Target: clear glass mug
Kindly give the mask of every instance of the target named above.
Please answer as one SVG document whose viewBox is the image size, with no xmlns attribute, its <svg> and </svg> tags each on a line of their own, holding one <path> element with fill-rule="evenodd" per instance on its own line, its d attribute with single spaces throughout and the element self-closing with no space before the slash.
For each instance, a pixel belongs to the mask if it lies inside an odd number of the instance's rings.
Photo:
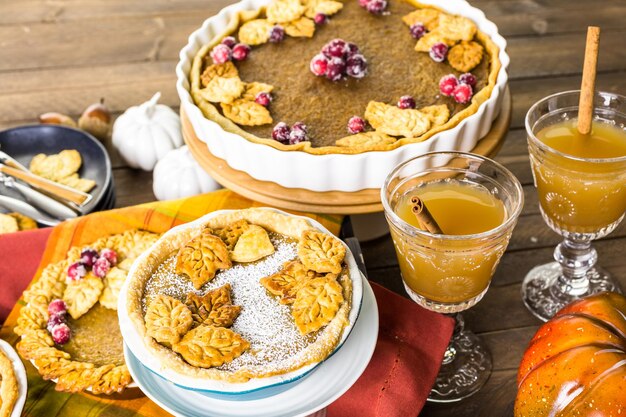
<svg viewBox="0 0 626 417">
<path fill-rule="evenodd" d="M 455 313 L 456 324 L 455 331 L 444 357 L 442 367 L 429 397 L 429 401 L 442 402 L 458 401 L 478 391 L 487 380 L 491 370 L 490 355 L 482 343 L 473 333 L 464 329 L 462 317 L 458 313 L 475 305 L 485 295 L 498 263 L 506 248 L 523 205 L 523 193 L 521 185 L 515 176 L 498 163 L 482 156 L 457 152 L 433 152 L 412 159 L 396 167 L 388 176 L 381 190 L 382 203 L 396 251 L 404 285 L 411 299 L 423 307 L 441 313 Z M 406 194 L 425 184 L 451 179 L 483 187 L 503 203 L 506 213 L 504 221 L 497 227 L 482 233 L 470 235 L 449 235 L 433 234 L 408 224 L 397 214 L 398 204 Z"/>
<path fill-rule="evenodd" d="M 542 217 L 549 227 L 565 239 L 555 250 L 554 257 L 556 261 L 533 268 L 524 279 L 522 287 L 522 297 L 527 308 L 536 316 L 545 321 L 570 302 L 584 296 L 604 291 L 620 291 L 619 286 L 606 271 L 596 266 L 597 252 L 591 247 L 591 241 L 605 236 L 612 232 L 623 219 L 626 208 L 626 157 L 601 159 L 581 158 L 564 154 L 546 145 L 537 138 L 536 133 L 548 126 L 563 121 L 577 118 L 580 91 L 569 91 L 552 95 L 537 102 L 529 110 L 526 117 L 526 126 L 531 166 L 539 198 Z M 626 97 L 611 93 L 597 92 L 594 101 L 594 120 L 608 123 L 626 130 Z"/>
</svg>

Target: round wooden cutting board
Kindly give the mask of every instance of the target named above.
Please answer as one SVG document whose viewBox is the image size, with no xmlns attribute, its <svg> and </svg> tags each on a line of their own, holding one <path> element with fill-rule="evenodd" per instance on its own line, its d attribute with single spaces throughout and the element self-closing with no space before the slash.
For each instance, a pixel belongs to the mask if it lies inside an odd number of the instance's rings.
<svg viewBox="0 0 626 417">
<path fill-rule="evenodd" d="M 230 167 L 225 160 L 216 157 L 209 152 L 207 145 L 197 137 L 190 122 L 181 106 L 180 112 L 184 139 L 194 157 L 205 170 L 218 182 L 225 187 L 250 199 L 279 208 L 291 210 L 321 213 L 344 214 L 355 214 L 370 213 L 382 211 L 382 206 L 380 200 L 380 189 L 366 189 L 355 192 L 344 192 L 338 191 L 318 192 L 300 188 L 286 188 L 272 182 L 258 180 L 243 171 L 236 170 Z M 498 152 L 503 143 L 510 124 L 512 109 L 510 91 L 506 88 L 501 110 L 489 133 L 478 142 L 472 153 L 492 157 Z"/>
</svg>

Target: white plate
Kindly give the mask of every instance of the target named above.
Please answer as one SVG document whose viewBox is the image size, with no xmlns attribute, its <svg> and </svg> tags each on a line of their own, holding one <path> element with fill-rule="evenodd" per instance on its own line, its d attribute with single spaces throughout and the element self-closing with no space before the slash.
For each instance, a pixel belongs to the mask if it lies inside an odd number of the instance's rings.
<svg viewBox="0 0 626 417">
<path fill-rule="evenodd" d="M 12 363 L 14 372 L 18 383 L 18 397 L 10 417 L 20 417 L 26 399 L 27 391 L 27 380 L 25 368 L 17 353 L 9 343 L 1 339 L 0 340 L 0 349 L 3 350 Z"/>
<path fill-rule="evenodd" d="M 252 416 L 259 417 L 306 416 L 329 405 L 349 389 L 357 380 L 365 370 L 373 354 L 376 345 L 378 333 L 378 310 L 373 291 L 366 279 L 362 277 L 363 283 L 363 303 L 359 319 L 344 346 L 334 355 L 323 363 L 309 375 L 288 390 L 272 396 L 251 400 L 227 400 L 181 388 L 158 376 L 142 365 L 125 345 L 125 359 L 131 375 L 145 394 L 158 405 L 173 415 L 180 417 L 235 417 Z"/>
</svg>

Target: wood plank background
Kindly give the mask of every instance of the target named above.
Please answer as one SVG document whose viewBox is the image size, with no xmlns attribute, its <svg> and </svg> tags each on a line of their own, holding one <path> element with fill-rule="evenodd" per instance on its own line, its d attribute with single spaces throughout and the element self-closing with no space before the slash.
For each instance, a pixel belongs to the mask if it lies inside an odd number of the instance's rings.
<svg viewBox="0 0 626 417">
<path fill-rule="evenodd" d="M 0 129 L 36 122 L 37 115 L 49 111 L 58 111 L 77 117 L 87 105 L 102 98 L 116 115 L 162 91 L 162 103 L 178 108 L 174 70 L 179 52 L 191 32 L 233 0 L 99 0 L 0 0 Z M 483 337 L 492 352 L 494 370 L 487 385 L 475 396 L 456 404 L 448 405 L 428 404 L 419 416 L 509 416 L 511 412 L 516 390 L 515 375 L 522 353 L 540 323 L 523 308 L 520 297 L 520 282 L 531 267 L 551 260 L 553 248 L 561 239 L 542 222 L 529 166 L 523 120 L 527 109 L 538 99 L 552 93 L 579 87 L 586 29 L 587 25 L 600 25 L 602 30 L 597 89 L 626 93 L 626 29 L 623 23 L 626 16 L 626 2 L 622 0 L 585 1 L 581 0 L 474 0 L 472 4 L 482 9 L 498 26 L 508 42 L 510 86 L 513 97 L 513 113 L 511 131 L 497 159 L 513 171 L 524 185 L 526 204 L 510 244 L 485 299 L 466 313 L 467 325 Z M 151 191 L 152 174 L 127 168 L 107 142 L 113 162 L 118 207 L 155 200 Z M 404 293 L 392 244 L 388 236 L 362 245 L 371 278 L 400 293 Z M 601 264 L 618 278 L 626 289 L 626 225 L 622 224 L 614 233 L 596 244 Z"/>
</svg>

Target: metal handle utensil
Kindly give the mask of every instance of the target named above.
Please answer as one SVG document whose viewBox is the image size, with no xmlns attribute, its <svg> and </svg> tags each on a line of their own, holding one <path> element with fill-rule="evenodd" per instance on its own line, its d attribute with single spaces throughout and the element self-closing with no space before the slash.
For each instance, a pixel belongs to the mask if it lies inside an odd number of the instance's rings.
<svg viewBox="0 0 626 417">
<path fill-rule="evenodd" d="M 4 207 L 10 211 L 14 211 L 29 217 L 33 219 L 37 222 L 45 225 L 52 226 L 57 225 L 60 221 L 49 216 L 41 212 L 31 205 L 23 201 L 13 198 L 5 196 L 0 195 L 0 206 Z"/>
<path fill-rule="evenodd" d="M 30 171 L 24 166 L 12 157 L 6 153 L 2 151 L 0 151 L 0 162 L 10 167 L 12 167 L 26 172 Z"/>
<path fill-rule="evenodd" d="M 14 178 L 1 174 L 0 175 L 0 181 L 8 188 L 14 189 L 26 199 L 30 203 L 37 208 L 53 216 L 62 220 L 74 218 L 78 215 L 73 209 L 46 195 L 40 192 L 18 182 Z"/>
</svg>

